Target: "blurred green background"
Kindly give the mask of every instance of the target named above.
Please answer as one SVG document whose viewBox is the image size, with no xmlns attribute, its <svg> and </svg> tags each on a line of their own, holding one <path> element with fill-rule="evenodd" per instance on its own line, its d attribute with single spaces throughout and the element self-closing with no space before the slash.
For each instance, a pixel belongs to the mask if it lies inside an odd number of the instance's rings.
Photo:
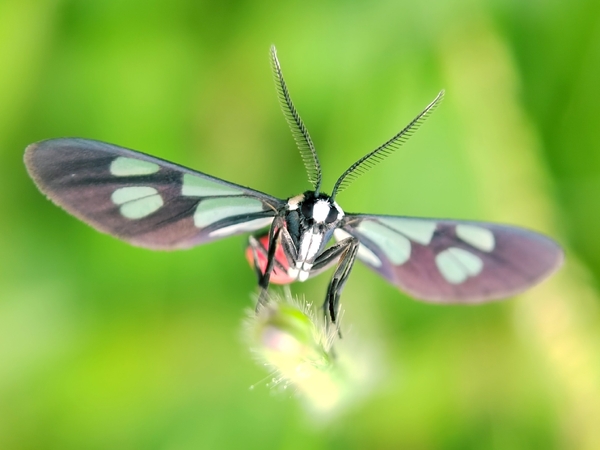
<svg viewBox="0 0 600 450">
<path fill-rule="evenodd" d="M 600 449 L 600 342 L 597 287 L 600 274 L 600 125 L 600 3 L 596 0 L 525 2 L 514 0 L 391 1 L 307 1 L 301 2 L 157 0 L 0 0 L 0 449 L 8 449 L 462 449 Z M 24 170 L 22 155 L 26 144 L 51 137 L 78 136 L 108 141 L 156 155 L 280 197 L 295 195 L 309 187 L 301 160 L 277 103 L 267 52 L 275 43 L 290 91 L 320 153 L 326 189 L 354 161 L 399 131 L 444 87 L 447 93 L 445 101 L 408 144 L 337 197 L 345 211 L 491 220 L 527 226 L 553 235 L 567 249 L 567 263 L 558 276 L 516 299 L 476 307 L 438 306 L 414 301 L 363 267 L 356 267 L 343 295 L 344 327 L 377 356 L 377 388 L 359 404 L 324 423 L 311 420 L 291 393 L 275 394 L 259 381 L 267 374 L 252 361 L 239 327 L 256 282 L 242 255 L 245 239 L 241 236 L 188 251 L 165 253 L 137 249 L 98 233 L 51 204 L 36 189 Z M 293 288 L 319 305 L 329 278 L 324 276 Z"/>
</svg>

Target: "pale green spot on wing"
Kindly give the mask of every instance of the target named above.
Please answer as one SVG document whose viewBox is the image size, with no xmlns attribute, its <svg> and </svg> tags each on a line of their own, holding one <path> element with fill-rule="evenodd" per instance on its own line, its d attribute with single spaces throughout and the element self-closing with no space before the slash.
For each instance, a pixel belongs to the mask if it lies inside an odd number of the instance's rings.
<svg viewBox="0 0 600 450">
<path fill-rule="evenodd" d="M 112 161 L 110 168 L 110 173 L 115 176 L 137 176 L 153 174 L 159 171 L 160 167 L 158 164 L 133 158 L 123 157 L 121 156 Z"/>
<path fill-rule="evenodd" d="M 114 191 L 111 197 L 113 203 L 120 206 L 120 213 L 125 217 L 131 219 L 139 219 L 147 216 L 158 210 L 164 203 L 162 198 L 156 189 L 148 186 L 133 186 L 120 188 Z"/>
<path fill-rule="evenodd" d="M 146 186 L 132 186 L 128 187 L 123 187 L 115 190 L 111 196 L 111 200 L 116 204 L 119 205 L 146 197 L 158 194 L 158 191 L 154 188 Z"/>
<path fill-rule="evenodd" d="M 411 250 L 411 245 L 409 240 L 405 237 L 390 229 L 385 226 L 375 222 L 364 220 L 356 229 L 361 234 L 376 244 L 395 266 L 405 263 L 410 258 Z"/>
<path fill-rule="evenodd" d="M 201 197 L 234 195 L 244 194 L 239 190 L 204 178 L 189 174 L 183 174 L 182 196 Z"/>
<path fill-rule="evenodd" d="M 157 194 L 152 196 L 148 197 L 124 204 L 120 207 L 120 211 L 123 216 L 130 219 L 140 219 L 149 215 L 158 210 L 164 204 L 162 198 L 159 194 Z"/>
<path fill-rule="evenodd" d="M 436 222 L 428 220 L 393 218 L 380 218 L 379 221 L 391 228 L 401 233 L 410 239 L 422 245 L 427 245 L 430 243 L 437 226 Z"/>
<path fill-rule="evenodd" d="M 196 227 L 203 228 L 218 221 L 229 217 L 260 212 L 264 209 L 261 201 L 244 197 L 226 197 L 224 198 L 211 198 L 201 201 L 196 210 L 194 216 L 194 222 Z"/>
<path fill-rule="evenodd" d="M 491 252 L 495 246 L 495 239 L 493 233 L 489 230 L 482 227 L 471 225 L 460 224 L 456 226 L 456 235 L 463 241 L 482 251 Z"/>
<path fill-rule="evenodd" d="M 479 274 L 483 268 L 483 261 L 477 256 L 465 250 L 455 247 L 451 247 L 439 253 L 435 259 L 436 264 L 442 275 L 449 283 L 455 284 L 459 284 L 463 282 L 469 277 L 475 276 Z"/>
</svg>

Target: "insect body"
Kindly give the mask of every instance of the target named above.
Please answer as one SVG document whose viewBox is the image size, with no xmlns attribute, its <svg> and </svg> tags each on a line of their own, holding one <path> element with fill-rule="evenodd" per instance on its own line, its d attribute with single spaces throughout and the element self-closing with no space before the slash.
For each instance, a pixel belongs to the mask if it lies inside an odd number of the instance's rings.
<svg viewBox="0 0 600 450">
<path fill-rule="evenodd" d="M 249 263 L 257 272 L 259 279 L 266 270 L 268 259 L 269 237 L 268 231 L 257 236 L 251 235 L 249 237 L 248 246 L 246 247 L 245 254 L 246 258 Z M 295 271 L 291 270 L 286 256 L 282 246 L 278 245 L 274 254 L 273 267 L 270 277 L 270 283 L 283 285 L 295 282 L 298 278 L 292 278 L 289 273 L 294 274 Z M 317 267 L 313 266 L 310 271 L 309 278 L 313 277 L 332 267 L 336 263 L 335 259 L 330 259 L 328 264 Z M 340 230 L 336 230 L 334 235 Z"/>
<path fill-rule="evenodd" d="M 321 191 L 321 168 L 313 143 L 290 98 L 274 48 L 271 57 L 280 104 L 303 158 L 313 189 L 284 200 L 138 152 L 98 141 L 74 138 L 46 140 L 29 146 L 24 154 L 27 169 L 41 191 L 61 207 L 96 228 L 138 246 L 165 250 L 186 248 L 228 236 L 269 228 L 268 234 L 250 238 L 249 255 L 255 266 L 263 299 L 272 277 L 275 283 L 303 281 L 333 266 L 335 270 L 328 288 L 324 305 L 327 316 L 332 322 L 336 320 L 340 295 L 356 257 L 393 284 L 422 300 L 446 303 L 475 303 L 509 296 L 525 290 L 545 278 L 561 265 L 563 254 L 559 246 L 548 237 L 521 228 L 487 223 L 346 213 L 336 202 L 336 196 L 358 176 L 404 143 L 440 102 L 443 91 L 411 122 L 395 136 L 351 165 L 336 182 L 330 196 Z M 327 246 L 333 237 L 336 243 Z"/>
</svg>

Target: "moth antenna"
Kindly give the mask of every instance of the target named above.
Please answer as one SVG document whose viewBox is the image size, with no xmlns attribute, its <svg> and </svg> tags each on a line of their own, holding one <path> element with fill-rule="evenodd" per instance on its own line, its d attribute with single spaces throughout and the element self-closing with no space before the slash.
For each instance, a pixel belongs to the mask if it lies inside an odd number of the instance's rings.
<svg viewBox="0 0 600 450">
<path fill-rule="evenodd" d="M 418 128 L 427 118 L 433 111 L 443 98 L 445 92 L 443 89 L 430 104 L 401 131 L 382 145 L 361 158 L 349 167 L 340 177 L 335 184 L 331 197 L 332 201 L 335 198 L 336 194 L 342 191 L 346 188 L 357 178 L 393 152 L 411 137 Z"/>
<path fill-rule="evenodd" d="M 271 56 L 271 63 L 275 81 L 279 102 L 284 115 L 299 149 L 304 164 L 306 168 L 309 180 L 318 195 L 321 185 L 322 173 L 320 163 L 312 141 L 308 132 L 293 104 L 284 80 L 280 64 L 278 60 L 275 46 L 271 46 L 270 54 Z"/>
</svg>

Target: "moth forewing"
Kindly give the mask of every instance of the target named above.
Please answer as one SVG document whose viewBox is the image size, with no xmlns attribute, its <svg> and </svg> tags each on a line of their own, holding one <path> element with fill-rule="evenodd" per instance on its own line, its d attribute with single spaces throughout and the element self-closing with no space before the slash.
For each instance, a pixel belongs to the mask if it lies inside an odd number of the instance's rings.
<svg viewBox="0 0 600 450">
<path fill-rule="evenodd" d="M 110 234 L 137 246 L 166 250 L 186 248 L 227 236 L 257 230 L 269 225 L 283 202 L 277 198 L 138 152 L 103 142 L 74 138 L 46 140 L 30 145 L 25 151 L 25 163 L 28 171 L 40 190 L 59 206 L 100 231 Z"/>
</svg>

